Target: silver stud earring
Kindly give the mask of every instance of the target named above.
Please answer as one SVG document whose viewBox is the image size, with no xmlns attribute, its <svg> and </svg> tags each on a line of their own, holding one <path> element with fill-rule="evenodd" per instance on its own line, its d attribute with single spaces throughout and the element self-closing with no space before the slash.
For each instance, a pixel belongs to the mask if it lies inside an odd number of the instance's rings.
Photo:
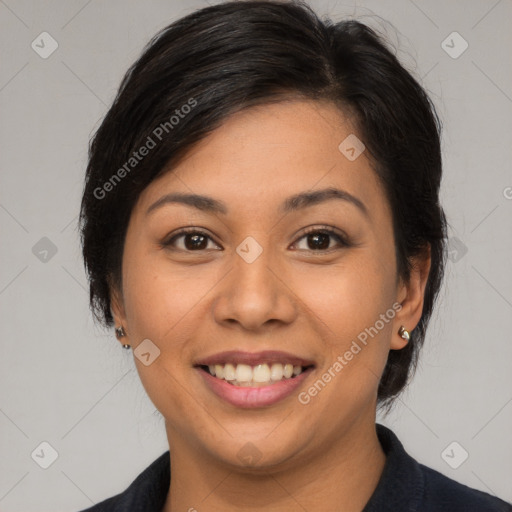
<svg viewBox="0 0 512 512">
<path fill-rule="evenodd" d="M 124 326 L 120 326 L 115 328 L 115 334 L 118 339 L 126 336 L 126 333 L 123 327 Z M 121 346 L 125 349 L 130 349 L 132 345 L 128 344 L 124 344 Z"/>
<path fill-rule="evenodd" d="M 123 326 L 120 326 L 115 328 L 115 334 L 117 338 L 125 337 L 126 336 L 126 332 L 124 330 Z"/>
<path fill-rule="evenodd" d="M 398 331 L 399 336 L 403 338 L 404 340 L 409 341 L 410 339 L 410 334 L 408 330 L 403 326 L 401 326 Z"/>
</svg>

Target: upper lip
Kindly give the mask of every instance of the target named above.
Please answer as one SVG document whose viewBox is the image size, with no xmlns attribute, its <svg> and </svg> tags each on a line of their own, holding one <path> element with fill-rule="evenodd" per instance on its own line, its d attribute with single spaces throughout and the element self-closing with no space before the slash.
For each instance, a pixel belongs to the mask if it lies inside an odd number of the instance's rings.
<svg viewBox="0 0 512 512">
<path fill-rule="evenodd" d="M 314 362 L 283 351 L 268 350 L 257 352 L 248 352 L 231 350 L 217 353 L 199 360 L 194 364 L 197 366 L 207 366 L 219 364 L 221 365 L 230 363 L 235 365 L 238 364 L 246 364 L 252 366 L 265 363 L 270 363 L 291 364 L 295 366 L 313 366 Z"/>
</svg>

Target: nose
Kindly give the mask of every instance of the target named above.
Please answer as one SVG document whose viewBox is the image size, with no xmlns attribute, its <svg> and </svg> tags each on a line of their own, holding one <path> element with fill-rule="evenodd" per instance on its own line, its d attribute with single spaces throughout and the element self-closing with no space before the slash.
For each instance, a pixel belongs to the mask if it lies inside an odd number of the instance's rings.
<svg viewBox="0 0 512 512">
<path fill-rule="evenodd" d="M 246 330 L 261 332 L 283 325 L 291 324 L 295 320 L 298 311 L 296 299 L 286 280 L 273 261 L 267 251 L 263 252 L 254 262 L 249 263 L 235 253 L 233 257 L 233 267 L 226 277 L 221 287 L 217 289 L 217 296 L 213 302 L 213 314 L 217 323 Z"/>
</svg>

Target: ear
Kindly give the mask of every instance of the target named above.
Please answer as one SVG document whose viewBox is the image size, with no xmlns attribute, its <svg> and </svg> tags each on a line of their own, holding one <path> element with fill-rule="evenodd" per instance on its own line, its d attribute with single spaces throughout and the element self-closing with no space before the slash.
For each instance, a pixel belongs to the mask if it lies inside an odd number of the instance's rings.
<svg viewBox="0 0 512 512">
<path fill-rule="evenodd" d="M 122 292 L 118 284 L 113 282 L 111 278 L 108 279 L 110 292 L 110 307 L 112 315 L 114 319 L 115 327 L 123 326 L 126 332 L 126 317 Z M 127 336 L 122 338 L 122 340 L 118 340 L 123 344 L 127 342 L 125 341 L 128 336 L 127 332 Z"/>
<path fill-rule="evenodd" d="M 417 325 L 422 315 L 424 300 L 424 295 L 431 264 L 431 256 L 430 245 L 428 245 L 422 253 L 411 260 L 412 266 L 409 279 L 407 283 L 400 280 L 397 293 L 397 300 L 402 306 L 395 316 L 393 333 L 390 348 L 393 350 L 399 350 L 405 347 L 408 341 L 404 339 L 397 333 L 402 324 L 410 333 Z"/>
</svg>

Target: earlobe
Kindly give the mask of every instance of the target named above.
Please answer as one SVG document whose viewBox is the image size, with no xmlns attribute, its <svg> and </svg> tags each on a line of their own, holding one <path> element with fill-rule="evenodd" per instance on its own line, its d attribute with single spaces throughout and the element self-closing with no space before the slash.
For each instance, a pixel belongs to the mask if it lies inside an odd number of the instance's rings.
<svg viewBox="0 0 512 512">
<path fill-rule="evenodd" d="M 130 347 L 132 346 L 128 343 L 123 343 L 124 339 L 122 342 L 121 339 L 127 336 L 123 326 L 122 325 L 115 328 L 115 334 L 117 338 L 121 341 L 123 348 L 128 349 L 132 348 Z"/>
<path fill-rule="evenodd" d="M 390 349 L 394 350 L 400 350 L 406 346 L 410 338 L 410 334 L 420 321 L 423 310 L 424 296 L 429 274 L 431 262 L 430 251 L 430 245 L 421 255 L 413 258 L 409 279 L 407 283 L 401 283 L 400 288 L 401 308 L 395 318 L 395 330 L 392 337 Z"/>
<path fill-rule="evenodd" d="M 404 325 L 401 325 L 399 329 L 393 332 L 390 348 L 392 350 L 400 350 L 404 348 L 409 342 L 410 338 L 410 330 L 406 329 Z"/>
<path fill-rule="evenodd" d="M 114 320 L 115 328 L 115 336 L 122 344 L 123 348 L 129 349 L 131 346 L 127 341 L 128 334 L 125 329 L 126 321 L 123 301 L 122 296 L 117 286 L 113 285 L 109 278 L 110 288 L 111 312 Z"/>
</svg>

